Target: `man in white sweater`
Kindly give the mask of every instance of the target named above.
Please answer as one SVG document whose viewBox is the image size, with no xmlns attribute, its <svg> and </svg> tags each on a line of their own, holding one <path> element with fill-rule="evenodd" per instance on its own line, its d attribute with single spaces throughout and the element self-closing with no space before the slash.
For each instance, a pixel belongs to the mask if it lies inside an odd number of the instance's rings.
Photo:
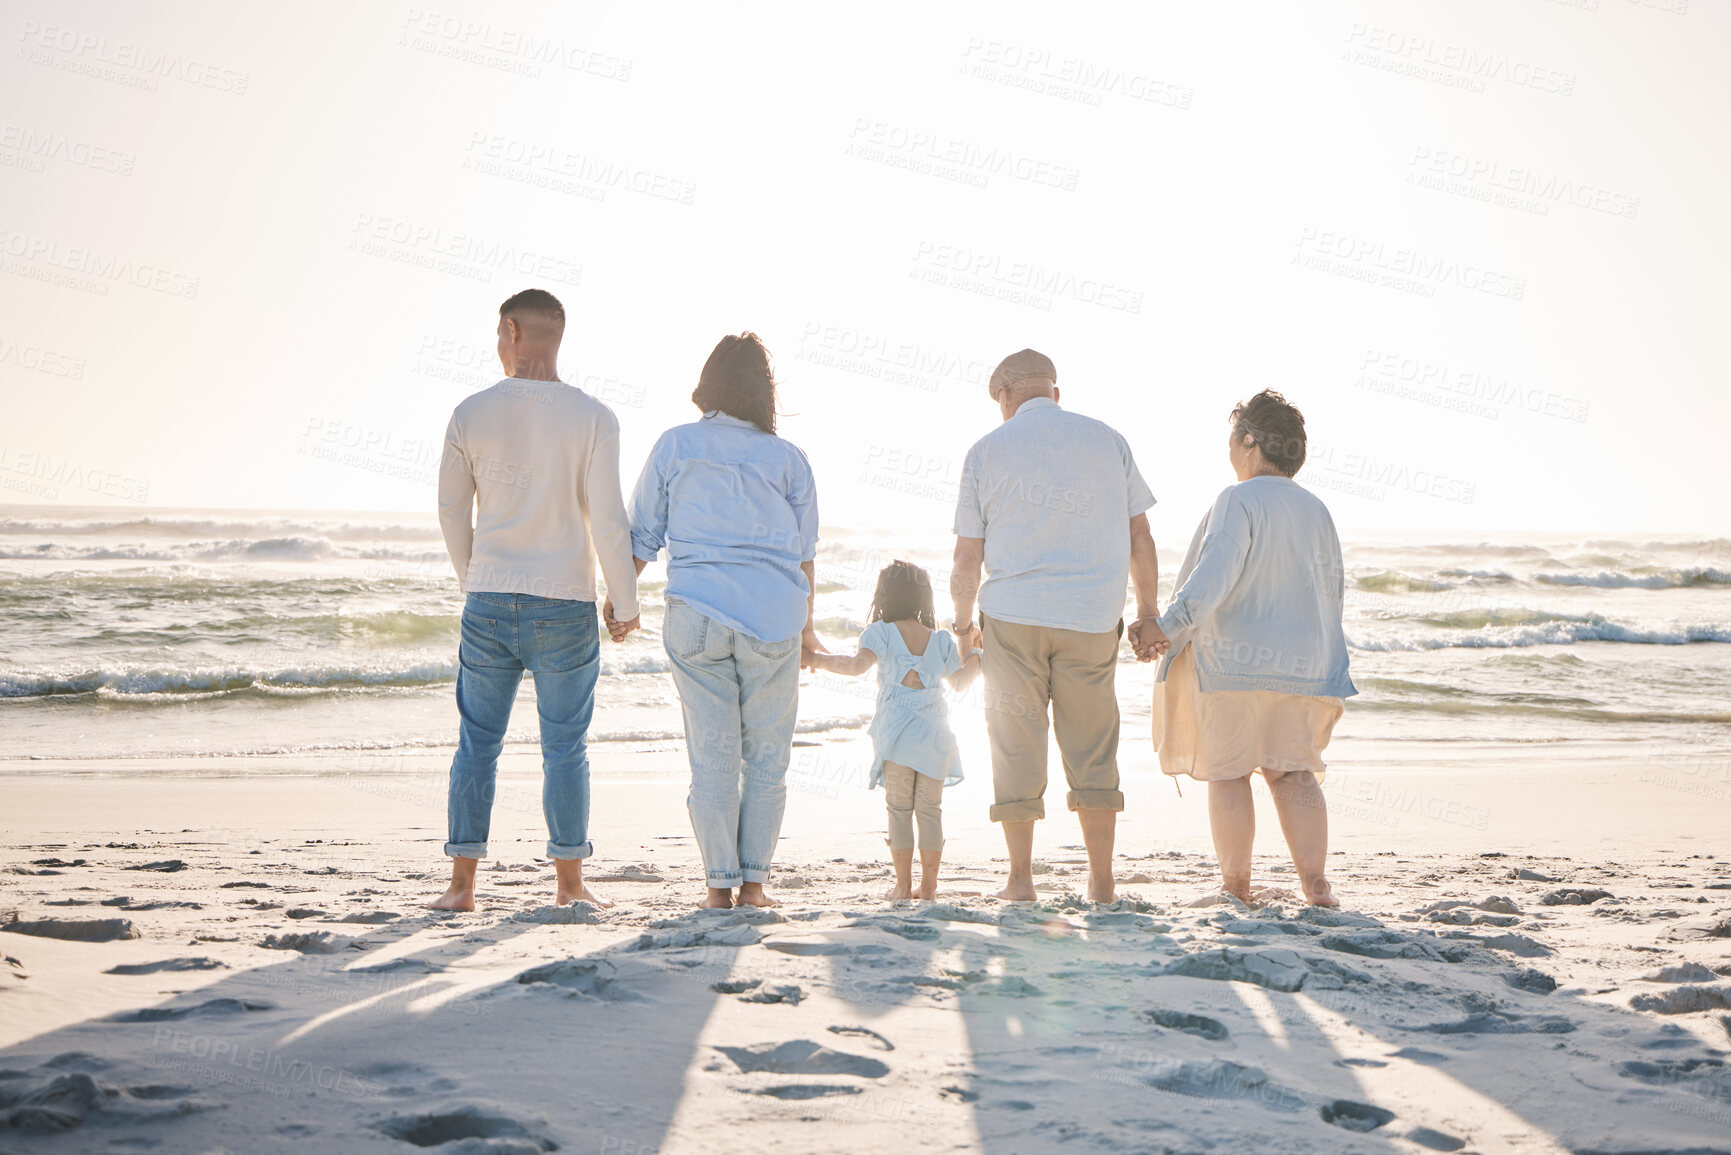
<svg viewBox="0 0 1731 1155">
<path fill-rule="evenodd" d="M 498 759 L 523 672 L 534 677 L 544 763 L 544 807 L 560 905 L 581 899 L 605 906 L 582 882 L 582 860 L 594 852 L 588 836 L 589 786 L 586 745 L 599 669 L 596 563 L 605 577 L 615 642 L 640 625 L 630 527 L 620 491 L 617 418 L 606 405 L 558 379 L 555 365 L 566 319 L 560 302 L 544 290 L 526 289 L 500 307 L 498 353 L 507 378 L 457 405 L 446 434 L 438 494 L 442 533 L 466 599 L 462 620 L 456 695 L 462 726 L 450 777 L 448 854 L 453 864 L 450 888 L 430 905 L 438 909 L 473 910 L 477 861 L 485 856 Z"/>
</svg>

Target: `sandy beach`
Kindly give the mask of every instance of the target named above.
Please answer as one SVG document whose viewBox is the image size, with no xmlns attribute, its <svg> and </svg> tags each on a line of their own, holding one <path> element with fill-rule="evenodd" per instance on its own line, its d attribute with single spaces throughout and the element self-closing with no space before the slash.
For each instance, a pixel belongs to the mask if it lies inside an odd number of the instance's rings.
<svg viewBox="0 0 1731 1155">
<path fill-rule="evenodd" d="M 1731 856 L 1724 855 L 1725 760 L 1588 752 L 1568 786 L 1517 752 L 1425 747 L 1430 764 L 1389 765 L 1389 749 L 1343 742 L 1329 773 L 1339 912 L 1297 903 L 1270 812 L 1259 835 L 1257 908 L 1215 896 L 1202 790 L 1179 797 L 1155 771 L 1148 741 L 1128 742 L 1117 904 L 1088 905 L 1074 820 L 1060 815 L 1040 827 L 1038 904 L 999 903 L 1003 851 L 965 782 L 945 804 L 952 828 L 939 902 L 889 904 L 879 796 L 824 783 L 822 766 L 860 754 L 858 737 L 798 748 L 772 911 L 694 912 L 700 873 L 684 812 L 683 752 L 673 742 L 596 753 L 594 886 L 615 908 L 555 907 L 541 840 L 536 755 L 518 746 L 507 755 L 478 911 L 465 915 L 424 910 L 440 886 L 444 750 L 373 759 L 302 757 L 0 764 L 0 920 L 0 1151 L 665 1152 L 778 1151 L 1731 1151 Z"/>
</svg>

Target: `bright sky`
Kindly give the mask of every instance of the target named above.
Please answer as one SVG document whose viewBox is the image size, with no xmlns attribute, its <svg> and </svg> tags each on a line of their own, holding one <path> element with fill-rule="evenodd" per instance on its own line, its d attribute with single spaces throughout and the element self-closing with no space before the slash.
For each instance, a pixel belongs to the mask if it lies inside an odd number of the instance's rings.
<svg viewBox="0 0 1731 1155">
<path fill-rule="evenodd" d="M 671 5 L 296 3 L 265 8 L 3 0 L 0 19 L 0 502 L 430 510 L 438 442 L 453 404 L 499 377 L 491 339 L 500 300 L 532 284 L 559 294 L 570 316 L 561 372 L 611 402 L 622 417 L 627 488 L 657 433 L 694 416 L 688 392 L 722 333 L 754 328 L 776 354 L 788 435 L 812 457 L 827 524 L 943 531 L 964 451 L 998 419 L 983 380 L 1000 356 L 1031 345 L 1056 360 L 1065 404 L 1124 431 L 1158 497 L 1156 535 L 1179 547 L 1229 474 L 1223 421 L 1233 402 L 1272 385 L 1305 410 L 1314 448 L 1304 474 L 1347 529 L 1725 532 L 1726 296 L 1731 7 L 1714 0 L 1503 0 L 1085 5 Z"/>
</svg>

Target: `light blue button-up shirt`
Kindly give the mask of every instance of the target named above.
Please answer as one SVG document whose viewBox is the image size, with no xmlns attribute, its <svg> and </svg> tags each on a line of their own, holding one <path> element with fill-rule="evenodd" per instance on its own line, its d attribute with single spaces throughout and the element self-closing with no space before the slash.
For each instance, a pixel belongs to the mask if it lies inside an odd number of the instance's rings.
<svg viewBox="0 0 1731 1155">
<path fill-rule="evenodd" d="M 1036 397 L 1023 402 L 1011 418 L 979 440 L 966 456 L 959 485 L 954 531 L 960 537 L 983 538 L 986 579 L 978 596 L 981 613 L 999 621 L 1094 633 L 1114 631 L 1124 612 L 1130 560 L 1129 520 L 1156 503 L 1135 464 L 1126 439 L 1101 421 L 1063 410 L 1052 397 Z"/>
<path fill-rule="evenodd" d="M 669 555 L 666 597 L 683 601 L 718 622 L 763 641 L 783 641 L 798 635 L 806 622 L 809 587 L 800 564 L 814 559 L 819 534 L 814 477 L 804 453 L 789 442 L 727 414 L 712 411 L 696 422 L 667 430 L 652 449 L 631 501 L 633 554 L 649 562 L 665 547 Z"/>
<path fill-rule="evenodd" d="M 1200 691 L 1268 690 L 1306 696 L 1346 697 L 1358 693 L 1351 680 L 1343 624 L 1344 566 L 1336 529 L 1325 503 L 1290 478 L 1261 475 L 1225 488 L 1196 532 L 1177 576 L 1177 592 L 1157 624 L 1173 643 L 1156 676 L 1163 682 L 1174 657 L 1191 644 Z"/>
</svg>

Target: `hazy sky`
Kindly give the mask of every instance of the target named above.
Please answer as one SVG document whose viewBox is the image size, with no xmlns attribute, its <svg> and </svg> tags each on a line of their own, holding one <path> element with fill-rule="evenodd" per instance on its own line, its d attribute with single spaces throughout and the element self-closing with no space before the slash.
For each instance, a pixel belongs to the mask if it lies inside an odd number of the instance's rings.
<svg viewBox="0 0 1731 1155">
<path fill-rule="evenodd" d="M 983 380 L 1001 355 L 1031 345 L 1055 358 L 1065 404 L 1121 428 L 1158 498 L 1156 533 L 1178 546 L 1229 475 L 1223 421 L 1233 402 L 1272 385 L 1307 413 L 1313 460 L 1302 475 L 1348 528 L 1726 532 L 1726 293 L 1731 7 L 1716 0 L 1500 0 L 1086 5 L 695 5 L 443 4 L 145 5 L 4 0 L 0 25 L 0 502 L 430 510 L 438 443 L 453 404 L 499 377 L 491 337 L 501 299 L 532 284 L 558 293 L 570 314 L 561 372 L 614 404 L 623 424 L 627 487 L 658 432 L 695 416 L 688 397 L 705 355 L 724 332 L 755 328 L 776 354 L 788 435 L 813 459 L 826 523 L 881 530 L 947 528 L 962 455 L 998 419 Z"/>
</svg>

